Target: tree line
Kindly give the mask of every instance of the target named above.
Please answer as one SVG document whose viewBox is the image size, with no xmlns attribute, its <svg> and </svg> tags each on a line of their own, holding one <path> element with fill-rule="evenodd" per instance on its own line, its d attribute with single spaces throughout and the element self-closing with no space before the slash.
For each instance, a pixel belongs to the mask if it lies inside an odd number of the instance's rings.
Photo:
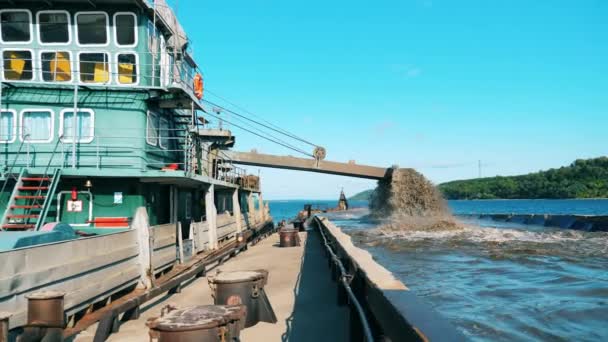
<svg viewBox="0 0 608 342">
<path fill-rule="evenodd" d="M 504 177 L 500 176 L 487 178 L 454 181 L 440 184 L 439 188 L 447 199 L 548 199 L 571 198 L 608 198 L 608 157 L 601 157 L 592 159 L 580 159 L 567 166 L 529 174 L 525 175 Z"/>
</svg>

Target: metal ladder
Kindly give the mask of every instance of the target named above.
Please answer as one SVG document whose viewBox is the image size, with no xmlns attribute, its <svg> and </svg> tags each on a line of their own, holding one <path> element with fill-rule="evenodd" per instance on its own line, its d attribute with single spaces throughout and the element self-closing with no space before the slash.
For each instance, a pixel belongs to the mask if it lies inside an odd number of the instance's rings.
<svg viewBox="0 0 608 342">
<path fill-rule="evenodd" d="M 3 230 L 18 231 L 25 230 L 38 230 L 44 225 L 60 179 L 61 169 L 54 169 L 53 174 L 49 175 L 49 170 L 62 137 L 59 137 L 42 175 L 31 175 L 26 168 L 22 169 L 17 180 L 10 197 L 5 211 L 0 222 L 0 228 Z M 8 175 L 16 163 L 19 153 L 19 151 L 14 161 Z M 6 182 L 1 189 L 4 190 Z"/>
<path fill-rule="evenodd" d="M 41 175 L 30 175 L 24 168 L 18 178 L 3 216 L 1 226 L 3 230 L 8 230 L 12 231 L 21 230 L 39 230 L 44 224 L 60 178 L 61 170 L 56 168 L 51 176 L 47 174 Z"/>
</svg>

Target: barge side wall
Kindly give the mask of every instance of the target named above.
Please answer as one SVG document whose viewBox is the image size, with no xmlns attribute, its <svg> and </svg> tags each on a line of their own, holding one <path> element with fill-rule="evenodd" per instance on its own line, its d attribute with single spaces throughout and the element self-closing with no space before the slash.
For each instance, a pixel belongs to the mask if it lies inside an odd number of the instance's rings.
<svg viewBox="0 0 608 342">
<path fill-rule="evenodd" d="M 367 318 L 371 325 L 375 337 L 383 337 L 393 341 L 466 341 L 465 336 L 422 301 L 388 270 L 374 261 L 372 256 L 369 252 L 355 246 L 350 237 L 325 217 L 315 216 L 314 224 L 326 234 L 333 249 L 352 276 L 351 287 L 357 298 L 365 310 Z"/>
</svg>

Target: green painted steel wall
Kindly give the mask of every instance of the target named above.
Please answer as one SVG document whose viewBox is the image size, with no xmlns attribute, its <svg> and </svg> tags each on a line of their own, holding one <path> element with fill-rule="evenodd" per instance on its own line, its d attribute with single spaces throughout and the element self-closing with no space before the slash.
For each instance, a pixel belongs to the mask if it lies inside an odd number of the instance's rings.
<svg viewBox="0 0 608 342">
<path fill-rule="evenodd" d="M 142 170 L 149 169 L 158 169 L 172 162 L 183 162 L 183 154 L 174 147 L 168 150 L 146 143 L 146 129 L 148 109 L 156 110 L 146 102 L 147 94 L 138 92 L 109 91 L 80 91 L 78 109 L 91 109 L 94 113 L 94 139 L 90 142 L 77 143 L 77 167 L 109 169 L 113 168 Z M 3 100 L 3 104 L 19 113 L 26 109 L 48 109 L 54 113 L 54 132 L 52 141 L 48 143 L 34 143 L 24 144 L 13 173 L 18 173 L 21 167 L 28 165 L 28 149 L 30 167 L 46 167 L 55 149 L 51 165 L 55 167 L 71 167 L 72 142 L 59 142 L 60 120 L 60 112 L 65 109 L 72 110 L 73 96 L 71 91 L 48 90 L 29 88 L 12 89 Z M 9 167 L 15 162 L 16 153 L 19 149 L 21 142 L 18 136 L 13 143 L 0 143 L 0 164 Z M 169 111 L 155 110 L 165 117 L 170 117 Z"/>
<path fill-rule="evenodd" d="M 183 153 L 175 151 L 167 151 L 159 147 L 146 144 L 146 120 L 148 110 L 154 110 L 171 121 L 172 111 L 160 110 L 148 101 L 151 97 L 147 90 L 130 87 L 101 88 L 98 84 L 88 88 L 80 87 L 78 94 L 78 108 L 83 109 L 92 109 L 95 113 L 95 137 L 91 143 L 78 143 L 77 162 L 79 168 L 126 169 L 140 170 L 159 169 L 169 163 L 183 162 Z M 73 87 L 70 83 L 49 85 L 39 81 L 41 76 L 37 73 L 35 82 L 15 82 L 18 87 L 5 88 L 2 95 L 2 109 L 14 109 L 17 113 L 17 126 L 20 125 L 20 112 L 24 109 L 51 109 L 54 113 L 54 139 L 48 143 L 30 143 L 23 147 L 24 155 L 20 156 L 12 173 L 18 173 L 23 166 L 42 167 L 46 166 L 57 143 L 59 134 L 61 110 L 74 108 Z M 112 61 L 116 52 L 135 52 L 139 55 L 140 73 L 140 85 L 151 85 L 142 75 L 151 75 L 152 62 L 148 41 L 148 18 L 141 14 L 139 8 L 132 6 L 93 7 L 75 5 L 65 9 L 70 11 L 72 26 L 75 20 L 74 13 L 81 11 L 103 11 L 108 13 L 111 27 L 113 23 L 113 14 L 117 12 L 131 12 L 138 15 L 138 45 L 133 48 L 123 48 L 115 46 L 113 29 L 110 30 L 110 44 L 106 47 L 80 47 L 76 45 L 75 29 L 71 29 L 72 43 L 66 46 L 43 46 L 38 43 L 37 30 L 35 24 L 33 30 L 33 43 L 27 45 L 27 49 L 35 49 L 36 54 L 41 49 L 53 51 L 71 50 L 78 51 L 102 51 L 112 53 Z M 0 166 L 10 167 L 15 160 L 15 153 L 20 146 L 19 129 L 17 129 L 17 139 L 12 143 L 0 143 Z M 52 161 L 53 166 L 60 167 L 71 165 L 71 143 L 61 143 L 55 148 L 62 156 L 55 155 Z M 60 7 L 34 6 L 15 6 L 31 10 L 34 22 L 38 10 L 64 10 Z M 1 49 L 24 49 L 23 45 L 2 44 Z M 29 159 L 25 158 L 25 152 L 29 152 Z M 172 150 L 177 150 L 174 140 Z M 175 128 L 174 124 L 170 124 L 170 128 Z"/>
</svg>

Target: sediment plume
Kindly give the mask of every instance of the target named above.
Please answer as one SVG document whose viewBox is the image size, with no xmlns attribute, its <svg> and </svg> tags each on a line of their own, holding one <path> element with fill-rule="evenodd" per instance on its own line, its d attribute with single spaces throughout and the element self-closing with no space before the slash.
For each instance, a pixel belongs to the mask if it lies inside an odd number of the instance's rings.
<svg viewBox="0 0 608 342">
<path fill-rule="evenodd" d="M 436 230 L 457 229 L 459 225 L 451 214 L 446 202 L 437 188 L 421 174 L 414 170 L 394 167 L 391 176 L 379 181 L 377 187 L 370 198 L 370 207 L 371 215 L 375 218 L 380 219 L 384 222 L 377 230 L 386 233 L 393 233 L 403 230 Z"/>
</svg>

